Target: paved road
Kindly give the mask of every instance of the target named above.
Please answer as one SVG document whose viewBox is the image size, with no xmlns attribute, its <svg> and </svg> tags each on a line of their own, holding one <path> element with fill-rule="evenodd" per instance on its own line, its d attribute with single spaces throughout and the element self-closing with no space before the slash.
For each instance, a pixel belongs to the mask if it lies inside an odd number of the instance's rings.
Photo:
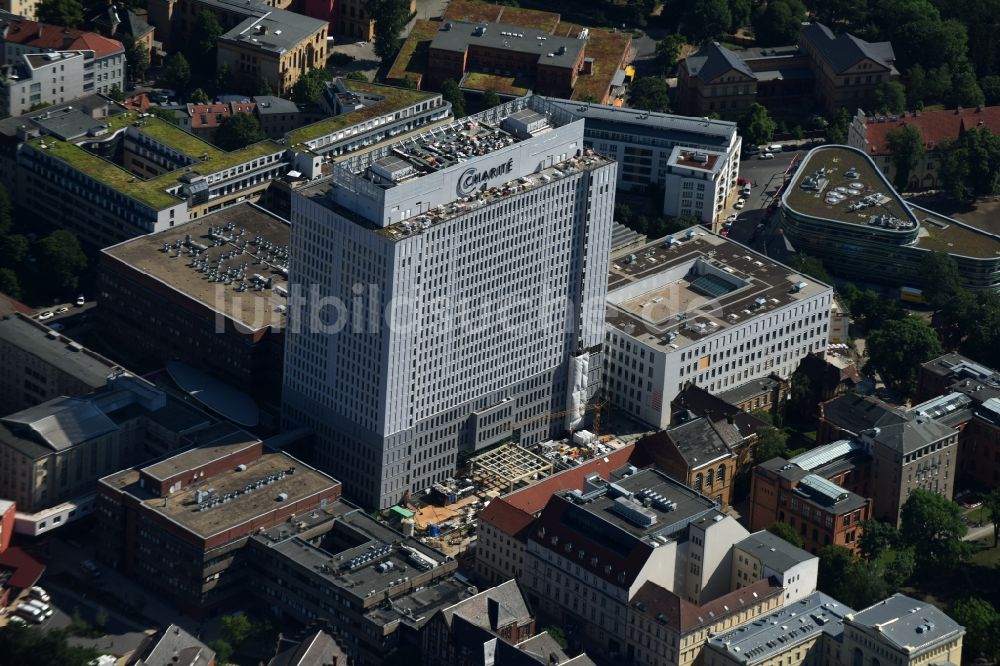
<svg viewBox="0 0 1000 666">
<path fill-rule="evenodd" d="M 966 535 L 963 539 L 965 541 L 973 541 L 988 537 L 992 538 L 993 534 L 993 527 L 992 523 L 987 523 L 982 526 L 977 528 L 970 527 Z"/>
</svg>

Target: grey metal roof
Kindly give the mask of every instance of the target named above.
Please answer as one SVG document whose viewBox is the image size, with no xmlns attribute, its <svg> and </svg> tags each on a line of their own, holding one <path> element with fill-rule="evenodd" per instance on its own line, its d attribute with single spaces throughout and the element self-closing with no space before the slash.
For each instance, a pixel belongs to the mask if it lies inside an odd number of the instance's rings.
<svg viewBox="0 0 1000 666">
<path fill-rule="evenodd" d="M 15 314 L 0 320 L 0 341 L 11 345 L 35 357 L 42 363 L 51 366 L 85 384 L 93 388 L 104 386 L 109 375 L 117 366 L 112 362 L 84 348 L 80 345 L 23 315 Z"/>
<path fill-rule="evenodd" d="M 936 420 L 955 412 L 968 408 L 973 402 L 972 398 L 962 393 L 956 392 L 950 393 L 936 397 L 912 407 L 909 411 L 910 412 L 931 418 Z"/>
<path fill-rule="evenodd" d="M 717 42 L 708 42 L 693 55 L 685 59 L 684 64 L 690 76 L 698 78 L 705 82 L 710 82 L 732 70 L 735 70 L 751 78 L 756 78 L 753 72 L 743 59 L 736 53 L 722 46 Z"/>
<path fill-rule="evenodd" d="M 835 73 L 840 73 L 852 67 L 863 60 L 870 59 L 892 71 L 895 58 L 891 43 L 887 42 L 868 42 L 846 33 L 835 36 L 827 26 L 819 23 L 812 23 L 802 28 L 802 36 L 814 46 L 823 59 L 827 61 Z"/>
<path fill-rule="evenodd" d="M 450 625 L 454 616 L 461 616 L 474 625 L 495 632 L 501 627 L 513 622 L 520 625 L 530 622 L 533 616 L 523 595 L 515 580 L 509 580 L 442 610 L 445 621 Z M 496 603 L 498 611 L 496 626 L 491 626 L 492 620 L 489 615 L 490 602 Z"/>
<path fill-rule="evenodd" d="M 457 52 L 464 52 L 473 45 L 500 50 L 508 50 L 512 52 L 538 54 L 540 64 L 559 67 L 573 67 L 586 44 L 586 40 L 554 35 L 541 30 L 498 23 L 477 23 L 462 21 L 448 21 L 438 30 L 429 48 Z M 560 48 L 564 49 L 563 53 L 559 53 Z"/>
<path fill-rule="evenodd" d="M 792 458 L 788 462 L 795 464 L 805 470 L 810 471 L 835 460 L 849 455 L 854 452 L 866 448 L 861 441 L 855 439 L 835 441 L 825 445 L 812 449 Z"/>
<path fill-rule="evenodd" d="M 874 439 L 877 443 L 903 454 L 908 454 L 930 444 L 955 434 L 955 430 L 930 418 L 918 416 L 908 419 L 904 422 L 879 427 Z"/>
<path fill-rule="evenodd" d="M 332 664 L 347 664 L 347 655 L 330 635 L 322 631 L 317 631 L 305 638 L 297 645 L 278 654 L 268 662 L 268 666 L 328 666 Z"/>
<path fill-rule="evenodd" d="M 293 101 L 284 99 L 276 96 L 263 95 L 253 97 L 253 101 L 257 104 L 257 113 L 261 115 L 282 114 L 287 114 L 298 113 L 299 109 L 297 104 Z"/>
<path fill-rule="evenodd" d="M 718 393 L 716 396 L 731 404 L 738 404 L 754 397 L 773 390 L 781 383 L 779 379 L 770 376 L 764 378 L 752 380 L 728 390 Z"/>
<path fill-rule="evenodd" d="M 779 610 L 709 639 L 708 647 L 727 655 L 729 660 L 748 665 L 766 662 L 778 654 L 787 652 L 794 646 L 813 639 L 822 633 L 835 639 L 843 634 L 844 616 L 854 611 L 850 608 L 821 592 L 816 592 L 799 601 L 785 606 Z"/>
<path fill-rule="evenodd" d="M 92 401 L 72 398 L 57 398 L 7 416 L 1 419 L 13 432 L 30 431 L 38 443 L 43 443 L 55 451 L 61 451 L 78 444 L 117 430 L 118 426 L 101 411 Z"/>
<path fill-rule="evenodd" d="M 649 136 L 658 136 L 682 145 L 701 145 L 725 148 L 734 143 L 737 132 L 736 123 L 722 120 L 706 119 L 663 113 L 656 113 L 642 110 L 546 97 L 546 101 L 571 114 L 576 119 L 585 119 L 585 131 L 593 129 L 605 129 Z"/>
<path fill-rule="evenodd" d="M 635 231 L 617 222 L 613 222 L 611 246 L 612 252 L 618 249 L 637 243 L 645 242 L 646 236 Z"/>
<path fill-rule="evenodd" d="M 267 7 L 267 11 L 262 13 L 244 5 L 241 12 L 248 16 L 233 28 L 221 36 L 219 40 L 237 43 L 249 47 L 277 53 L 284 53 L 310 37 L 325 26 L 327 22 L 289 11 Z M 222 0 L 214 0 L 230 11 L 241 11 L 231 8 L 229 3 Z"/>
<path fill-rule="evenodd" d="M 768 531 L 764 530 L 752 534 L 736 544 L 738 548 L 752 555 L 762 563 L 762 567 L 776 572 L 785 572 L 793 567 L 816 557 L 803 549 L 799 548 L 780 537 Z"/>
<path fill-rule="evenodd" d="M 732 454 L 729 449 L 708 418 L 701 417 L 676 426 L 664 431 L 665 435 L 674 445 L 689 467 L 694 469 Z"/>
<path fill-rule="evenodd" d="M 944 642 L 953 640 L 964 633 L 964 628 L 933 605 L 898 593 L 865 609 L 845 616 L 848 623 L 876 631 L 879 637 L 894 647 L 907 653 L 912 660 L 917 654 L 936 647 Z"/>
<path fill-rule="evenodd" d="M 136 662 L 136 666 L 176 666 L 181 663 L 185 666 L 208 666 L 216 657 L 216 653 L 189 633 L 177 625 L 170 624 L 154 642 L 145 657 Z"/>
<path fill-rule="evenodd" d="M 905 416 L 899 411 L 876 398 L 852 393 L 848 393 L 823 404 L 823 418 L 833 425 L 855 435 L 865 430 L 905 421 Z"/>
</svg>

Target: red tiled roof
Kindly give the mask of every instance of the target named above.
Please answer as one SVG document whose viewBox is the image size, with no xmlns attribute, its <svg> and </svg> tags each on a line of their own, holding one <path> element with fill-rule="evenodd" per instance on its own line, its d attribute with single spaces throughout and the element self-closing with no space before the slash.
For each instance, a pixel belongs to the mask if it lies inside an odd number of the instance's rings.
<svg viewBox="0 0 1000 666">
<path fill-rule="evenodd" d="M 0 317 L 6 316 L 18 312 L 31 317 L 35 314 L 35 310 L 3 293 L 0 293 Z"/>
<path fill-rule="evenodd" d="M 933 151 L 943 140 L 957 138 L 962 131 L 982 126 L 988 128 L 995 133 L 1000 133 L 1000 106 L 989 106 L 978 110 L 974 108 L 925 112 L 921 112 L 917 115 L 910 114 L 893 121 L 865 123 L 868 143 L 868 151 L 870 155 L 888 155 L 887 138 L 888 132 L 898 127 L 905 126 L 917 127 L 920 131 L 927 148 Z"/>
<path fill-rule="evenodd" d="M 510 536 L 518 536 L 536 520 L 532 514 L 513 506 L 502 498 L 495 498 L 479 513 L 478 520 L 482 523 L 488 523 L 498 530 Z"/>
<path fill-rule="evenodd" d="M 217 127 L 221 124 L 221 120 L 230 115 L 231 111 L 228 104 L 187 104 L 187 110 L 191 120 L 191 126 L 196 129 L 203 128 L 212 128 Z"/>
<path fill-rule="evenodd" d="M 634 596 L 632 605 L 635 610 L 643 613 L 652 620 L 659 620 L 662 614 L 663 621 L 683 635 L 705 626 L 712 625 L 727 615 L 740 613 L 750 606 L 770 597 L 781 594 L 783 588 L 767 579 L 763 579 L 750 585 L 728 593 L 701 606 L 689 602 L 657 584 L 650 582 L 645 583 Z"/>
<path fill-rule="evenodd" d="M 504 496 L 503 499 L 511 506 L 529 514 L 536 515 L 543 509 L 552 495 L 563 490 L 582 489 L 585 478 L 595 473 L 606 477 L 610 472 L 627 465 L 634 450 L 634 444 L 628 444 L 605 456 L 595 458 L 577 467 L 550 476 L 524 488 Z"/>
<path fill-rule="evenodd" d="M 64 50 L 93 50 L 97 59 L 125 51 L 123 45 L 118 41 L 106 38 L 99 34 L 26 20 L 14 20 L 10 22 L 5 41 L 41 49 Z"/>
<path fill-rule="evenodd" d="M 12 570 L 12 574 L 7 582 L 8 586 L 22 590 L 30 587 L 36 584 L 45 570 L 45 566 L 36 560 L 22 549 L 18 547 L 10 547 L 0 555 L 0 569 Z"/>
</svg>

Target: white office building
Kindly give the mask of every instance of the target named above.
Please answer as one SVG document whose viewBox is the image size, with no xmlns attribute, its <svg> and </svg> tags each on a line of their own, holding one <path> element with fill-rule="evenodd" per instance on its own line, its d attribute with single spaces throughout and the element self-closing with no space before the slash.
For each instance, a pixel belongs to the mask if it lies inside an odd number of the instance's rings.
<svg viewBox="0 0 1000 666">
<path fill-rule="evenodd" d="M 387 506 L 452 474 L 459 455 L 499 443 L 518 431 L 523 442 L 533 443 L 580 422 L 585 404 L 599 390 L 606 278 L 614 200 L 616 164 L 584 148 L 582 121 L 559 123 L 545 99 L 521 98 L 474 116 L 349 157 L 333 166 L 333 175 L 298 191 L 293 197 L 291 251 L 297 259 L 291 268 L 283 411 L 287 424 L 312 428 L 316 435 L 316 463 L 344 481 L 346 492 L 367 506 Z M 570 417 L 554 419 L 551 413 L 570 409 Z"/>
<path fill-rule="evenodd" d="M 715 394 L 773 374 L 787 379 L 807 353 L 825 351 L 828 343 L 833 288 L 800 274 L 744 246 L 706 231 L 699 226 L 613 255 L 608 280 L 608 316 L 605 389 L 612 404 L 659 429 L 670 424 L 671 402 L 686 384 L 693 383 Z"/>
<path fill-rule="evenodd" d="M 671 155 L 679 148 L 685 153 L 721 153 L 717 167 L 717 190 L 724 202 L 734 193 L 737 184 L 742 141 L 735 122 L 691 117 L 575 101 L 550 99 L 553 104 L 571 117 L 585 121 L 585 145 L 619 162 L 617 186 L 627 190 L 655 185 L 668 189 L 681 189 L 670 182 L 683 180 L 687 175 L 672 168 Z M 673 202 L 664 200 L 664 214 L 675 215 Z"/>
<path fill-rule="evenodd" d="M 81 97 L 85 94 L 84 87 L 84 72 L 88 62 L 83 51 L 63 51 L 52 53 L 35 53 L 21 55 L 17 65 L 5 65 L 0 80 L 0 111 L 10 116 L 19 116 L 40 105 L 58 104 Z"/>
<path fill-rule="evenodd" d="M 727 199 L 732 190 L 731 181 L 735 182 L 736 174 L 730 174 L 725 153 L 697 150 L 675 147 L 668 158 L 663 207 L 664 215 L 692 217 L 714 229 L 720 223 Z"/>
</svg>

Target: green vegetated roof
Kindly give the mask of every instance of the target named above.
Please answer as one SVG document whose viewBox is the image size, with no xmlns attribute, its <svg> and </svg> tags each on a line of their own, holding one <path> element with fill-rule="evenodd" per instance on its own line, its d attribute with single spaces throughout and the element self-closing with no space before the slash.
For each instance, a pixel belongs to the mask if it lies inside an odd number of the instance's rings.
<svg viewBox="0 0 1000 666">
<path fill-rule="evenodd" d="M 44 142 L 46 152 L 64 161 L 85 174 L 157 210 L 176 205 L 180 200 L 165 190 L 178 184 L 179 178 L 187 169 L 180 169 L 149 179 L 143 179 L 114 163 L 91 153 L 76 144 L 47 136 L 30 142 L 36 149 Z M 137 112 L 129 112 L 105 119 L 109 131 L 114 132 L 138 122 L 137 131 L 198 161 L 190 167 L 201 175 L 209 175 L 242 163 L 284 150 L 282 146 L 269 140 L 256 143 L 240 150 L 229 152 L 220 149 L 157 117 L 140 118 Z"/>
<path fill-rule="evenodd" d="M 493 75 L 480 72 L 468 72 L 462 82 L 462 87 L 470 89 L 486 91 L 491 89 L 500 94 L 505 94 L 522 96 L 526 94 L 531 87 L 530 83 L 526 84 L 520 77 Z"/>
<path fill-rule="evenodd" d="M 294 147 L 368 120 L 431 98 L 437 94 L 410 89 L 351 80 L 344 80 L 345 85 L 349 91 L 380 96 L 384 98 L 376 103 L 353 112 L 327 118 L 307 126 L 294 130 L 288 134 L 288 145 Z"/>
<path fill-rule="evenodd" d="M 427 48 L 437 33 L 441 24 L 440 22 L 418 19 L 408 37 L 401 47 L 386 77 L 391 80 L 400 80 L 405 79 L 408 73 L 421 75 L 425 72 L 427 64 Z"/>
</svg>

